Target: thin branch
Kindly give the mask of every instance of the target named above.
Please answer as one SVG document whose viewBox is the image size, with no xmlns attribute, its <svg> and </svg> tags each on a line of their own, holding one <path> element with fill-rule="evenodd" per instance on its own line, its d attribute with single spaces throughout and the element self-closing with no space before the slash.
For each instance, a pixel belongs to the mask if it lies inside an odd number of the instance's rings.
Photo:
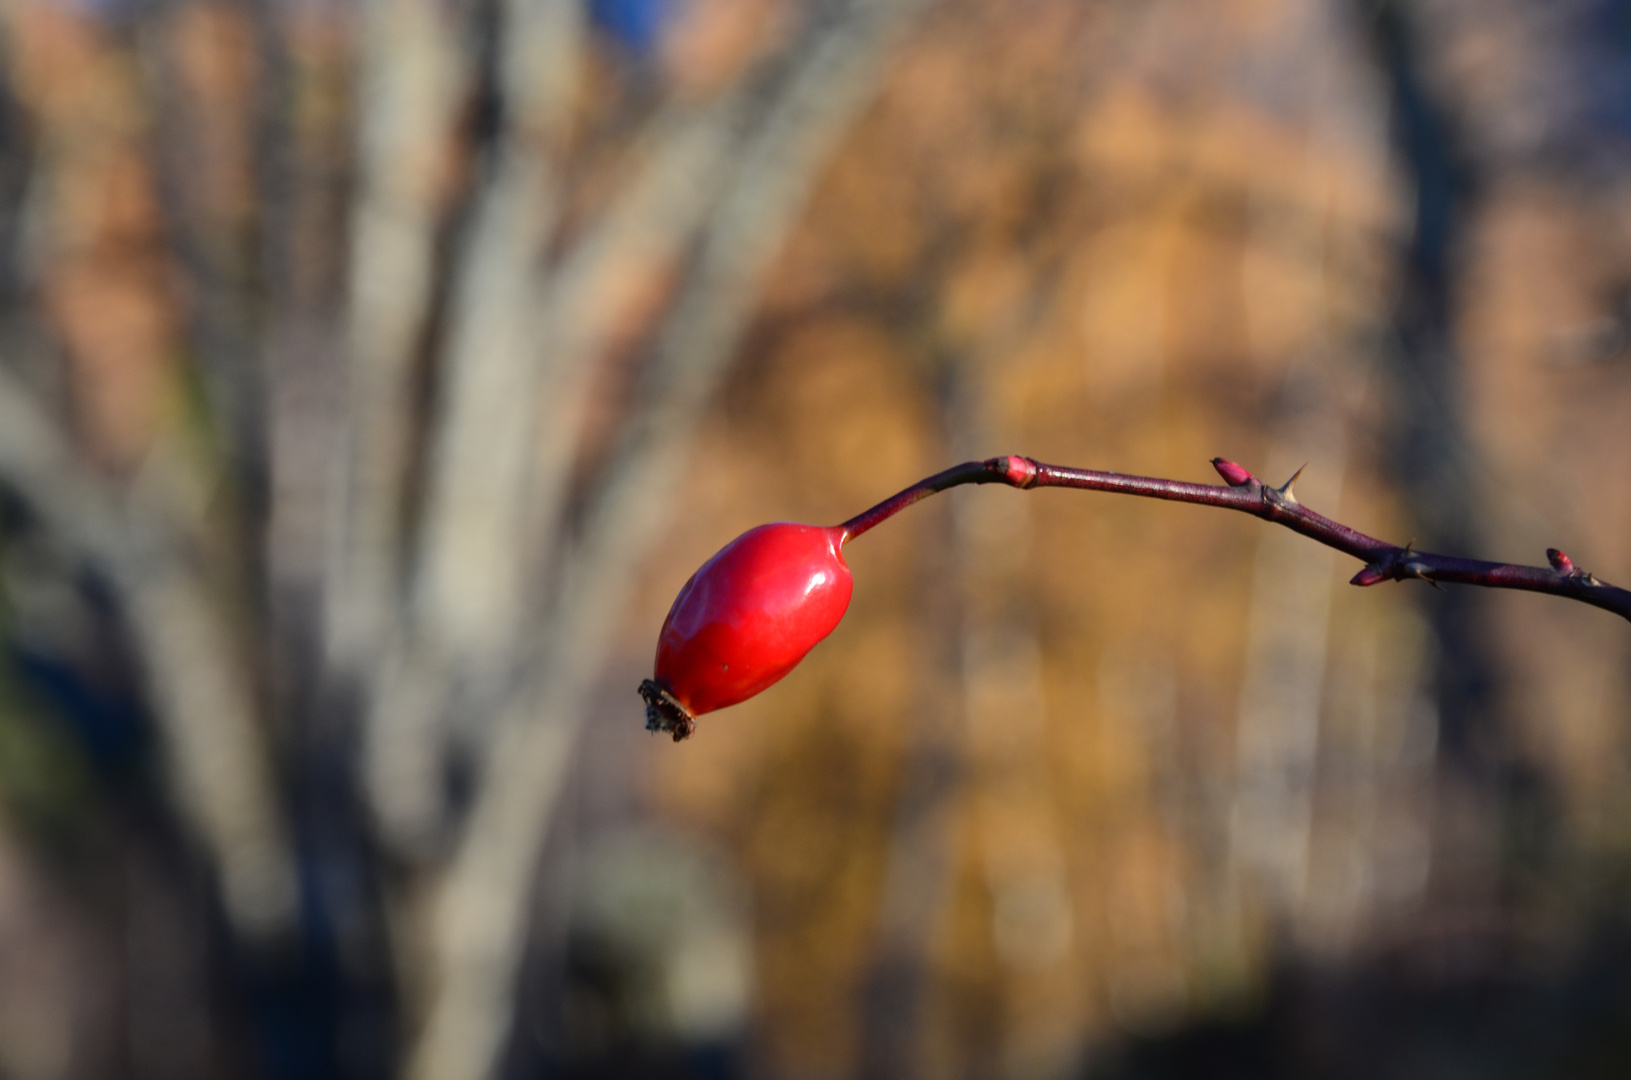
<svg viewBox="0 0 1631 1080">
<path fill-rule="evenodd" d="M 705 106 L 679 105 L 658 111 L 648 122 L 629 157 L 645 164 L 638 175 L 620 190 L 601 219 L 564 254 L 545 286 L 533 334 L 543 350 L 537 397 L 548 402 L 548 413 L 537 432 L 531 471 L 522 501 L 533 508 L 528 537 L 529 555 L 535 567 L 549 567 L 554 559 L 568 505 L 571 473 L 581 439 L 595 364 L 628 314 L 628 285 L 674 265 L 689 244 L 694 244 L 721 198 L 744 146 L 750 143 L 762 110 L 760 81 L 748 77 Z"/>
<path fill-rule="evenodd" d="M 536 391 L 540 356 L 531 335 L 536 298 L 537 267 L 563 207 L 561 180 L 550 154 L 567 123 L 580 53 L 582 12 L 572 3 L 509 0 L 501 5 L 502 52 L 498 70 L 505 120 L 487 160 L 487 176 L 475 199 L 452 287 L 448 356 L 427 478 L 421 556 L 412 584 L 412 614 L 419 630 L 447 649 L 457 664 L 477 665 L 501 653 L 521 621 L 524 609 L 525 489 L 539 407 Z"/>
<path fill-rule="evenodd" d="M 1309 510 L 1296 499 L 1293 486 L 1301 470 L 1279 488 L 1264 484 L 1238 464 L 1215 458 L 1212 464 L 1230 485 L 1225 487 L 1049 465 L 1016 455 L 961 464 L 925 479 L 844 523 L 847 542 L 923 498 L 961 484 L 1004 483 L 1017 488 L 1062 487 L 1104 491 L 1231 509 L 1273 522 L 1366 563 L 1350 582 L 1363 587 L 1389 580 L 1421 579 L 1436 586 L 1442 582 L 1547 593 L 1599 607 L 1631 621 L 1631 592 L 1608 584 L 1575 566 L 1566 554 L 1548 548 L 1549 568 L 1499 563 L 1434 554 L 1386 543 Z"/>
<path fill-rule="evenodd" d="M 368 707 L 365 769 L 370 796 L 386 839 L 405 853 L 422 853 L 441 825 L 435 773 L 448 700 L 462 679 L 474 685 L 478 698 L 493 695 L 508 673 L 526 590 L 526 489 L 542 402 L 538 393 L 539 356 L 532 334 L 537 267 L 560 215 L 562 188 L 551 157 L 568 120 L 580 57 L 582 11 L 570 2 L 508 0 L 500 6 L 502 33 L 498 71 L 505 121 L 491 148 L 452 276 L 448 349 L 425 483 L 419 552 L 403 605 L 405 630 L 383 642 Z"/>
<path fill-rule="evenodd" d="M 358 98 L 357 169 L 360 183 L 352 219 L 348 330 L 350 375 L 347 460 L 339 532 L 332 550 L 329 645 L 344 664 L 373 659 L 397 614 L 395 593 L 403 556 L 400 525 L 410 452 L 414 357 L 434 294 L 439 191 L 438 166 L 451 141 L 459 92 L 469 78 L 456 33 L 437 0 L 368 0 L 362 5 L 363 33 Z"/>
<path fill-rule="evenodd" d="M 522 552 L 514 568 L 524 581 L 551 564 L 558 525 L 566 504 L 574 448 L 579 441 L 593 368 L 628 307 L 619 285 L 672 262 L 695 235 L 716 201 L 752 112 L 748 94 L 740 87 L 699 111 L 693 105 L 662 110 L 652 117 L 633 157 L 648 164 L 624 187 L 603 217 L 543 281 L 517 280 L 542 296 L 536 316 L 517 310 L 529 328 L 517 339 L 535 360 L 537 370 L 519 375 L 529 386 L 511 397 L 536 413 L 522 461 L 498 482 L 520 485 L 501 498 L 488 492 L 489 501 L 515 508 L 526 519 L 509 530 Z M 460 667 L 443 644 L 419 637 L 386 642 L 372 690 L 366 755 L 371 797 L 390 840 L 408 856 L 420 854 L 442 823 L 443 805 L 430 778 L 438 767 L 445 701 Z M 501 664 L 518 660 L 511 650 L 503 650 Z"/>
</svg>

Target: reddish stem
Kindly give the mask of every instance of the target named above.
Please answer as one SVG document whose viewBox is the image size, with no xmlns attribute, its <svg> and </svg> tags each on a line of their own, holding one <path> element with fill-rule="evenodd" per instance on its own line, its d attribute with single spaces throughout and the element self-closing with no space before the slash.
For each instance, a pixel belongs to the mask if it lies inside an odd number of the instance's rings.
<svg viewBox="0 0 1631 1080">
<path fill-rule="evenodd" d="M 1216 458 L 1213 464 L 1231 485 L 1226 487 L 1047 465 L 1017 455 L 961 464 L 925 479 L 842 524 L 845 543 L 927 496 L 963 484 L 1004 483 L 1018 488 L 1065 487 L 1113 492 L 1232 509 L 1271 521 L 1365 562 L 1350 583 L 1369 586 L 1388 580 L 1421 579 L 1435 585 L 1446 582 L 1547 593 L 1590 604 L 1631 620 L 1631 592 L 1605 583 L 1578 568 L 1561 552 L 1547 551 L 1552 567 L 1521 566 L 1440 555 L 1382 542 L 1305 508 L 1296 499 L 1289 481 L 1282 489 L 1263 484 L 1240 466 Z"/>
<path fill-rule="evenodd" d="M 840 527 L 843 531 L 842 544 L 862 534 L 911 505 L 948 488 L 967 484 L 1008 483 L 1014 486 L 1025 486 L 1014 482 L 1009 476 L 1008 465 L 1009 461 L 1029 459 L 995 458 L 984 461 L 965 462 L 920 481 L 844 523 Z"/>
</svg>

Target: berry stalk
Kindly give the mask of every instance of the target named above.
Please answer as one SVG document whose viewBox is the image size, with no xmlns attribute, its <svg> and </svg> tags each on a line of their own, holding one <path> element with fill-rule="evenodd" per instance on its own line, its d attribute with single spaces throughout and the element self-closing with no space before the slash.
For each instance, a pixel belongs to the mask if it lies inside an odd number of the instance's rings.
<svg viewBox="0 0 1631 1080">
<path fill-rule="evenodd" d="M 1363 587 L 1391 580 L 1421 579 L 1435 586 L 1442 582 L 1547 593 L 1595 606 L 1631 620 L 1631 592 L 1611 585 L 1580 569 L 1563 553 L 1548 548 L 1549 567 L 1517 565 L 1456 557 L 1415 550 L 1413 543 L 1400 547 L 1369 536 L 1308 509 L 1294 495 L 1295 475 L 1280 488 L 1265 484 L 1236 463 L 1214 458 L 1213 465 L 1229 485 L 1225 487 L 1044 464 L 1016 455 L 957 465 L 906 489 L 839 526 L 848 541 L 931 494 L 967 483 L 1005 483 L 1018 488 L 1061 487 L 1109 492 L 1231 509 L 1273 522 L 1366 563 L 1350 582 Z"/>
<path fill-rule="evenodd" d="M 922 480 L 838 526 L 845 542 L 864 533 L 908 507 L 938 492 L 966 484 L 1004 483 L 1021 488 L 1030 487 L 1036 474 L 1036 464 L 1017 455 L 962 463 Z"/>
</svg>

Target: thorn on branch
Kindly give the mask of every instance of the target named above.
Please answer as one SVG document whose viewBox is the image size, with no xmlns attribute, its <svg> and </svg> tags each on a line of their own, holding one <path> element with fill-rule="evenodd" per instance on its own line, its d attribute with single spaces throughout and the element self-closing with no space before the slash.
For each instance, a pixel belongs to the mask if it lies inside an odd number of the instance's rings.
<svg viewBox="0 0 1631 1080">
<path fill-rule="evenodd" d="M 1238 464 L 1216 457 L 1211 460 L 1211 464 L 1230 487 L 1260 487 L 1260 481 L 1247 470 Z"/>
<path fill-rule="evenodd" d="M 1415 558 L 1414 545 L 1416 538 L 1412 538 L 1394 562 L 1395 567 L 1394 572 L 1396 580 L 1412 578 L 1426 581 L 1436 589 L 1443 589 L 1429 574 L 1424 564 Z"/>
<path fill-rule="evenodd" d="M 1396 549 L 1377 562 L 1369 563 L 1350 579 L 1350 584 L 1362 587 L 1375 585 L 1387 580 L 1402 581 L 1408 579 L 1417 579 L 1425 581 L 1436 589 L 1443 588 L 1433 577 L 1427 565 L 1417 558 L 1413 548 L 1416 540 L 1412 539 L 1403 549 Z"/>
<path fill-rule="evenodd" d="M 1294 490 L 1294 485 L 1307 467 L 1306 462 L 1276 491 L 1287 501 L 1293 503 L 1298 503 Z"/>
</svg>

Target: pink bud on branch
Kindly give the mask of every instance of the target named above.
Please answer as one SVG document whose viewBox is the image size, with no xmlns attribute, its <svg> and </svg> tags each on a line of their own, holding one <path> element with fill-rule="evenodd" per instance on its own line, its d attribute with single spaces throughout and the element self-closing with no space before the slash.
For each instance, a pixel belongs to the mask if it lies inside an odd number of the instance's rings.
<svg viewBox="0 0 1631 1080">
<path fill-rule="evenodd" d="M 1264 484 L 1241 466 L 1218 458 L 1211 462 L 1228 487 L 1053 466 L 1016 455 L 957 465 L 910 487 L 837 527 L 784 524 L 761 526 L 732 541 L 697 572 L 677 596 L 660 634 L 654 676 L 641 684 L 649 729 L 670 732 L 677 742 L 692 733 L 698 715 L 747 699 L 780 679 L 837 626 L 849 602 L 852 578 L 842 556 L 843 545 L 925 497 L 962 484 L 1002 483 L 1016 488 L 1061 487 L 1111 492 L 1232 509 L 1270 521 L 1361 560 L 1365 565 L 1350 582 L 1361 587 L 1416 577 L 1433 585 L 1452 583 L 1548 593 L 1599 607 L 1631 620 L 1631 592 L 1604 583 L 1577 568 L 1563 552 L 1548 548 L 1549 569 L 1438 555 L 1385 543 L 1317 514 L 1297 501 L 1292 488 L 1302 469 L 1279 488 Z"/>
<path fill-rule="evenodd" d="M 1233 462 L 1220 458 L 1214 458 L 1211 463 L 1230 487 L 1258 487 L 1260 483 L 1257 478 L 1243 467 Z"/>
</svg>

